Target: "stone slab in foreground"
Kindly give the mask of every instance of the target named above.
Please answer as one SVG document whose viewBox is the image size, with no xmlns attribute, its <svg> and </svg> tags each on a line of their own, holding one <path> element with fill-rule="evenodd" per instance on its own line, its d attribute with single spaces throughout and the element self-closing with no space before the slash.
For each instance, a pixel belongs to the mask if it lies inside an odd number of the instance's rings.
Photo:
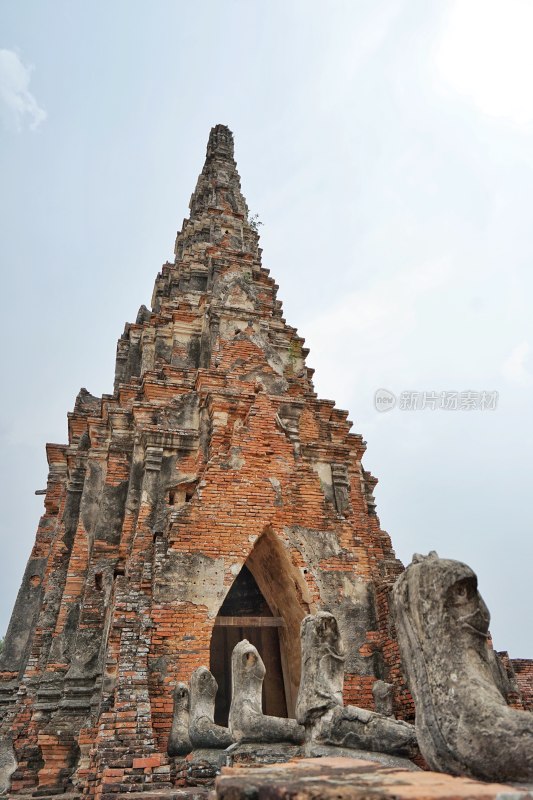
<svg viewBox="0 0 533 800">
<path fill-rule="evenodd" d="M 225 767 L 215 783 L 217 800 L 273 800 L 291 798 L 300 800 L 396 800 L 533 800 L 533 791 L 502 784 L 486 783 L 439 773 L 423 771 L 412 771 L 388 767 L 367 760 L 333 757 L 319 759 L 305 759 L 284 764 L 270 765 L 257 768 L 247 767 Z"/>
</svg>

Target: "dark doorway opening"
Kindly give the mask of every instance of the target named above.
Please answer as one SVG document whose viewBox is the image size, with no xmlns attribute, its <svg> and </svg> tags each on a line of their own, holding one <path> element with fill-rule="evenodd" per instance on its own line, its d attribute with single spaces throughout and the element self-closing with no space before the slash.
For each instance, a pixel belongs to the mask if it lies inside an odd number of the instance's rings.
<svg viewBox="0 0 533 800">
<path fill-rule="evenodd" d="M 284 623 L 281 618 L 275 616 L 260 590 L 255 579 L 249 569 L 244 565 L 232 586 L 222 605 L 216 618 L 211 640 L 210 657 L 211 670 L 219 686 L 215 707 L 215 723 L 227 726 L 231 697 L 231 657 L 233 649 L 239 641 L 246 639 L 257 648 L 265 664 L 266 673 L 263 685 L 263 710 L 265 714 L 287 718 L 287 705 L 281 653 L 279 632 Z"/>
</svg>

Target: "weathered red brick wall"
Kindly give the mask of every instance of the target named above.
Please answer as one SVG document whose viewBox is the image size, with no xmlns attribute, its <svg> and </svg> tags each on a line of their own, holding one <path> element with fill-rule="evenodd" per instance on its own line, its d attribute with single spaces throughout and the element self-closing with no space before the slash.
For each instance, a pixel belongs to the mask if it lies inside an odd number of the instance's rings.
<svg viewBox="0 0 533 800">
<path fill-rule="evenodd" d="M 511 662 L 520 693 L 524 709 L 533 713 L 533 659 L 511 659 Z"/>
</svg>

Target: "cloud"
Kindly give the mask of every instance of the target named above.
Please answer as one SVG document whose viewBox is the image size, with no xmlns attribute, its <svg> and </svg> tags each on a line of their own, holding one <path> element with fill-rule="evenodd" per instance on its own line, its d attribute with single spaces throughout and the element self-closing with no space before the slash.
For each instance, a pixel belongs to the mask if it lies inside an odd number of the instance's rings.
<svg viewBox="0 0 533 800">
<path fill-rule="evenodd" d="M 528 368 L 531 366 L 531 349 L 529 343 L 524 341 L 517 345 L 511 352 L 502 366 L 502 373 L 506 379 L 513 383 L 522 385 L 531 383 L 532 379 L 532 375 Z"/>
<path fill-rule="evenodd" d="M 531 90 L 531 74 L 533 67 L 533 51 L 531 47 L 531 30 L 533 23 L 533 6 L 529 0 L 508 0 L 504 3 L 499 0 L 456 0 L 448 15 L 443 35 L 436 51 L 436 65 L 442 79 L 460 94 L 468 97 L 479 110 L 488 115 L 505 118 L 519 126 L 527 127 L 533 125 L 533 94 Z"/>
<path fill-rule="evenodd" d="M 32 66 L 23 64 L 16 52 L 6 49 L 0 49 L 0 116 L 6 128 L 21 131 L 26 124 L 31 130 L 35 130 L 46 118 L 46 111 L 40 107 L 36 99 L 29 89 Z"/>
</svg>

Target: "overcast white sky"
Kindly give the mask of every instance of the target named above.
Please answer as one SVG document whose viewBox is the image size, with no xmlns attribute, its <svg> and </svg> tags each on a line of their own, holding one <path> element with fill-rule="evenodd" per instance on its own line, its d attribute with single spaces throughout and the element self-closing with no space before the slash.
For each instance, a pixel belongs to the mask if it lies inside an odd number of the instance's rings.
<svg viewBox="0 0 533 800">
<path fill-rule="evenodd" d="M 172 249 L 202 162 L 210 127 L 227 123 L 235 133 L 237 159 L 249 207 L 260 216 L 264 264 L 278 281 L 287 319 L 307 339 L 317 392 L 344 407 L 368 443 L 365 465 L 381 480 L 376 492 L 379 515 L 404 564 L 416 550 L 464 560 L 478 572 L 481 590 L 491 610 L 495 646 L 517 657 L 533 657 L 532 580 L 533 334 L 533 224 L 533 3 L 529 0 L 347 0 L 251 0 L 141 1 L 1 0 L 0 7 L 0 255 L 2 270 L 1 548 L 4 562 L 0 607 L 0 634 L 4 633 L 42 509 L 42 499 L 33 493 L 46 485 L 45 441 L 66 441 L 66 415 L 82 385 L 95 394 L 112 391 L 116 340 L 141 303 L 149 305 L 154 277 Z M 394 391 L 499 391 L 495 411 L 375 410 L 372 397 L 378 387 Z"/>
</svg>

